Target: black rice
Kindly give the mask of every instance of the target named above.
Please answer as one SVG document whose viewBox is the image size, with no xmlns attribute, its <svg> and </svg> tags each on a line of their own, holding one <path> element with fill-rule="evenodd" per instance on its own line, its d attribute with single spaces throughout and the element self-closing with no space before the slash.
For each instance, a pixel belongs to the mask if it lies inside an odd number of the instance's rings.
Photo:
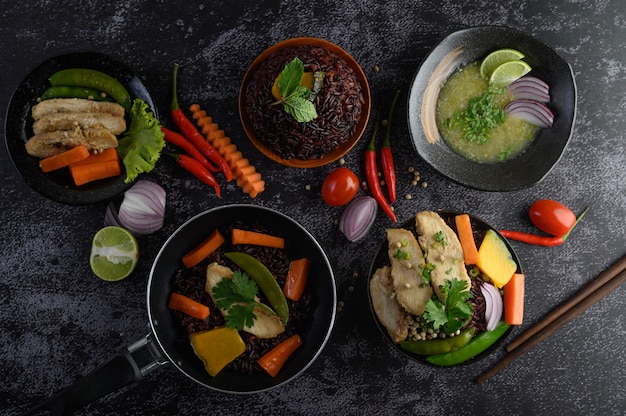
<svg viewBox="0 0 626 416">
<path fill-rule="evenodd" d="M 188 269 L 179 269 L 173 278 L 171 284 L 171 291 L 185 295 L 210 307 L 211 313 L 205 321 L 190 317 L 178 311 L 172 311 L 181 328 L 180 335 L 180 342 L 189 343 L 188 335 L 195 332 L 206 330 L 225 324 L 225 319 L 215 306 L 211 297 L 205 290 L 206 276 L 206 267 L 213 262 L 217 262 L 234 270 L 240 269 L 222 254 L 229 251 L 238 251 L 247 253 L 255 257 L 269 269 L 277 280 L 280 287 L 284 285 L 287 275 L 291 258 L 288 249 L 279 249 L 248 245 L 241 245 L 233 246 L 230 242 L 230 230 L 235 227 L 260 232 L 269 232 L 258 224 L 248 225 L 241 221 L 219 230 L 227 237 L 225 243 L 205 260 L 195 267 Z M 296 302 L 287 299 L 290 313 L 285 332 L 272 339 L 261 339 L 244 331 L 239 332 L 246 345 L 246 351 L 226 367 L 237 371 L 250 374 L 263 371 L 257 362 L 260 357 L 283 340 L 297 333 L 301 335 L 309 330 L 312 317 L 313 306 L 310 294 L 305 291 L 301 299 Z M 267 301 L 259 290 L 259 296 L 266 304 Z"/>
<path fill-rule="evenodd" d="M 245 91 L 245 110 L 257 139 L 284 159 L 295 159 L 308 160 L 321 158 L 348 141 L 354 134 L 361 115 L 364 100 L 362 88 L 356 77 L 354 70 L 347 65 L 346 61 L 325 47 L 313 47 L 305 45 L 296 45 L 277 52 L 260 64 L 257 70 L 253 73 Z M 276 101 L 271 92 L 272 85 L 287 63 L 297 57 L 304 63 L 305 72 L 323 71 L 325 75 L 322 89 L 313 102 L 319 117 L 309 122 L 298 122 L 290 115 L 285 112 L 282 105 L 271 105 Z"/>
</svg>

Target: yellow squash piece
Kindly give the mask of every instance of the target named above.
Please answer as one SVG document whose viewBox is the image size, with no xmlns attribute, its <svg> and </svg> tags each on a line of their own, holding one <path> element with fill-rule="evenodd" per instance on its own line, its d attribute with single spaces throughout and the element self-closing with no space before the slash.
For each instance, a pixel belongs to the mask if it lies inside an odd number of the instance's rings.
<svg viewBox="0 0 626 416">
<path fill-rule="evenodd" d="M 206 371 L 212 376 L 216 376 L 223 368 L 247 350 L 245 344 L 237 330 L 225 327 L 219 327 L 210 330 L 194 333 L 190 335 L 190 341 L 195 353 L 204 363 Z"/>
<path fill-rule="evenodd" d="M 498 288 L 502 288 L 511 278 L 517 269 L 517 265 L 513 259 L 511 254 L 504 242 L 493 230 L 488 229 L 478 251 L 478 260 L 477 265 L 484 274 L 491 279 L 491 282 Z"/>
</svg>

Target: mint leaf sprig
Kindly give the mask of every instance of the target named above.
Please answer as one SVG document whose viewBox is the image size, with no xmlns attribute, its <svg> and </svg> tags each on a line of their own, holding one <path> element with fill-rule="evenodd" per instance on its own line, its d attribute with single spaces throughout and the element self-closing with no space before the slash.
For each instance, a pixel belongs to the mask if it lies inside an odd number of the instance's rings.
<svg viewBox="0 0 626 416">
<path fill-rule="evenodd" d="M 310 94 L 309 88 L 301 85 L 304 73 L 304 65 L 300 59 L 296 57 L 290 62 L 286 64 L 278 79 L 277 83 L 278 89 L 282 97 L 282 99 L 272 104 L 282 104 L 286 112 L 291 115 L 299 122 L 308 122 L 318 117 L 314 104 L 308 98 Z"/>
<path fill-rule="evenodd" d="M 217 307 L 225 312 L 225 323 L 227 327 L 243 331 L 244 327 L 253 327 L 256 316 L 253 311 L 257 304 L 256 297 L 259 289 L 255 281 L 244 272 L 234 271 L 232 279 L 224 278 L 213 288 L 213 293 Z"/>
</svg>

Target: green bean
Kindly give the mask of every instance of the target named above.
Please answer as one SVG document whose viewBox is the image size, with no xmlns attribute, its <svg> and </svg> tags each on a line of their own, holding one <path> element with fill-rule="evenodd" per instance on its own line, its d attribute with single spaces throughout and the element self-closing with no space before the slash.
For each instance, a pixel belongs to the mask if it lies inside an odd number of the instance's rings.
<svg viewBox="0 0 626 416">
<path fill-rule="evenodd" d="M 510 326 L 502 321 L 491 331 L 483 331 L 475 337 L 466 345 L 454 351 L 437 355 L 433 355 L 426 357 L 426 361 L 432 364 L 440 366 L 449 366 L 459 364 L 468 360 L 483 352 L 497 341 L 508 330 Z"/>
<path fill-rule="evenodd" d="M 56 72 L 48 79 L 53 86 L 77 86 L 93 88 L 104 92 L 129 111 L 131 106 L 131 98 L 126 88 L 118 81 L 114 78 L 102 72 L 90 69 L 80 68 L 71 68 Z"/>
<path fill-rule="evenodd" d="M 400 347 L 405 350 L 420 355 L 432 355 L 441 354 L 456 350 L 466 345 L 472 338 L 474 334 L 475 328 L 472 327 L 464 330 L 457 336 L 440 339 L 405 341 L 400 342 Z"/>
<path fill-rule="evenodd" d="M 71 86 L 52 86 L 47 89 L 41 94 L 40 99 L 45 100 L 55 98 L 74 98 L 91 99 L 95 101 L 114 101 L 110 96 L 103 92 L 92 88 Z"/>
</svg>

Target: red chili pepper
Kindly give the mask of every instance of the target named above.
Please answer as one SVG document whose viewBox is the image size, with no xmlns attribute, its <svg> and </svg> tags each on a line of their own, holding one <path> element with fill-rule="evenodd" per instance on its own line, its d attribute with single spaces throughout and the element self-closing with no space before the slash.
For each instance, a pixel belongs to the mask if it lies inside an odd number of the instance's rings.
<svg viewBox="0 0 626 416">
<path fill-rule="evenodd" d="M 221 198 L 221 190 L 219 185 L 213 174 L 194 158 L 184 154 L 179 154 L 167 153 L 175 159 L 178 164 L 201 181 L 206 184 L 214 188 L 217 196 Z"/>
<path fill-rule="evenodd" d="M 577 217 L 575 222 L 566 234 L 562 236 L 545 236 L 510 230 L 500 230 L 500 232 L 504 237 L 529 244 L 544 246 L 556 246 L 564 243 L 574 228 L 583 217 L 589 209 L 589 206 Z"/>
<path fill-rule="evenodd" d="M 210 162 L 207 159 L 195 146 L 182 135 L 174 131 L 162 126 L 161 129 L 165 136 L 165 140 L 170 143 L 178 147 L 186 152 L 187 154 L 195 159 L 211 172 L 221 172 L 220 168 L 214 165 Z"/>
<path fill-rule="evenodd" d="M 400 90 L 397 90 L 390 109 L 387 124 L 386 134 L 381 147 L 380 154 L 381 164 L 387 187 L 389 196 L 389 200 L 392 205 L 396 201 L 396 176 L 394 163 L 390 143 L 391 122 L 397 100 L 400 94 Z"/>
<path fill-rule="evenodd" d="M 506 230 L 499 230 L 500 234 L 509 239 L 518 241 L 523 242 L 529 244 L 543 246 L 556 246 L 562 244 L 564 241 L 562 237 L 550 236 L 545 236 L 539 235 L 516 231 Z"/>
<path fill-rule="evenodd" d="M 372 195 L 384 212 L 395 222 L 397 222 L 396 217 L 391 207 L 383 195 L 378 178 L 378 172 L 376 158 L 375 138 L 377 133 L 378 127 L 379 117 L 378 115 L 372 138 L 365 152 L 365 168 L 367 183 Z"/>
<path fill-rule="evenodd" d="M 202 135 L 195 126 L 185 115 L 178 104 L 177 95 L 177 79 L 178 63 L 174 65 L 173 85 L 173 94 L 171 106 L 171 116 L 174 122 L 183 134 L 201 153 L 218 166 L 225 176 L 227 181 L 232 180 L 232 172 L 228 164 L 219 153 Z"/>
</svg>

